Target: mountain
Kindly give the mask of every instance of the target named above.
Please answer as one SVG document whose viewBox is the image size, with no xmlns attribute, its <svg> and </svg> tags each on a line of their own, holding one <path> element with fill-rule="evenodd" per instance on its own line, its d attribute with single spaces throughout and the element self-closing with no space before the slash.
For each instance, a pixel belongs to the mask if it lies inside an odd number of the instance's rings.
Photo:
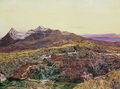
<svg viewBox="0 0 120 89">
<path fill-rule="evenodd" d="M 0 42 L 0 46 L 6 46 L 14 43 L 25 38 L 25 33 L 19 32 L 17 31 L 13 28 L 11 28 L 9 32 L 2 38 L 1 38 Z"/>
<path fill-rule="evenodd" d="M 90 45 L 95 45 L 96 49 L 92 48 L 93 47 L 89 47 L 87 48 L 92 49 L 98 51 L 101 47 L 101 51 L 105 48 L 119 50 L 118 47 L 120 47 L 120 43 L 118 42 L 109 42 L 105 41 L 93 40 L 87 37 L 85 39 L 85 35 L 80 36 L 73 33 L 67 32 L 62 32 L 59 30 L 52 29 L 41 26 L 38 27 L 34 29 L 29 30 L 26 32 L 19 32 L 17 31 L 13 28 L 11 28 L 9 32 L 0 40 L 0 52 L 9 52 L 17 50 L 32 49 L 36 49 L 45 47 L 49 47 L 55 45 L 62 45 L 67 43 L 68 44 L 77 44 L 75 43 L 79 44 L 79 42 L 82 46 L 82 44 L 86 46 L 89 44 Z M 114 36 L 112 35 L 107 35 L 112 37 Z"/>
<path fill-rule="evenodd" d="M 28 41 L 33 40 L 42 39 L 48 36 L 54 32 L 56 32 L 54 30 L 47 28 L 39 26 L 39 27 L 33 30 L 29 30 L 26 34 L 31 34 L 24 39 L 25 40 L 30 40 Z"/>
<path fill-rule="evenodd" d="M 67 32 L 61 32 L 61 31 L 48 28 L 42 27 L 44 26 L 40 26 L 35 29 L 32 29 L 26 32 L 25 33 L 16 31 L 14 28 L 11 28 L 9 32 L 0 40 L 0 45 L 1 49 L 0 50 L 5 51 L 9 51 L 25 49 L 35 49 L 43 47 L 47 47 L 55 43 L 56 42 L 62 41 L 64 40 L 68 41 L 72 39 L 84 39 L 84 38 L 75 34 Z"/>
<path fill-rule="evenodd" d="M 51 30 L 50 30 L 47 28 L 45 28 L 41 26 L 39 26 L 39 27 L 33 30 L 29 30 L 29 31 L 25 33 L 26 32 L 19 32 L 13 28 L 11 28 L 9 32 L 2 38 L 1 37 L 0 44 L 1 46 L 5 46 L 16 43 L 17 42 L 21 40 L 35 40 L 40 38 L 44 38 L 42 37 L 49 35 L 47 34 L 51 34 L 49 33 L 53 31 Z"/>
<path fill-rule="evenodd" d="M 120 34 L 82 34 L 81 36 L 95 40 L 109 41 L 112 42 L 120 42 Z"/>
</svg>

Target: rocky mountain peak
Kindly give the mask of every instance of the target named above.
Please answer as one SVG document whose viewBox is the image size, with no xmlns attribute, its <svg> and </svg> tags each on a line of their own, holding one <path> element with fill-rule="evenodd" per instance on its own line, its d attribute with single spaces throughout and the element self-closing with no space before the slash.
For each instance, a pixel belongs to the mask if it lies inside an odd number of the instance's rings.
<svg viewBox="0 0 120 89">
<path fill-rule="evenodd" d="M 33 31 L 38 31 L 36 32 L 43 31 L 47 31 L 49 29 L 44 27 L 44 26 L 40 26 L 38 27 Z"/>
<path fill-rule="evenodd" d="M 20 40 L 25 38 L 26 36 L 24 32 L 19 32 L 15 29 L 13 28 L 12 27 L 8 33 L 9 36 L 14 40 Z"/>
<path fill-rule="evenodd" d="M 9 32 L 17 31 L 15 29 L 15 28 L 12 27 Z"/>
<path fill-rule="evenodd" d="M 50 42 L 46 41 L 45 41 L 47 44 L 48 46 L 48 42 L 49 43 L 52 41 L 57 41 L 57 39 L 61 39 L 66 40 L 70 39 L 75 36 L 77 35 L 74 35 L 74 36 L 69 33 L 65 32 L 63 33 L 59 30 L 52 29 L 41 26 L 40 26 L 35 29 L 30 29 L 29 31 L 25 32 L 20 32 L 13 28 L 11 28 L 7 35 L 3 37 L 0 41 L 0 45 L 5 46 L 13 44 L 19 41 L 23 42 L 24 41 L 29 41 L 40 40 L 44 40 L 44 38 L 48 39 Z M 40 46 L 44 44 L 39 44 Z"/>
<path fill-rule="evenodd" d="M 15 34 L 19 31 L 15 30 L 17 29 L 11 28 L 9 32 L 7 33 L 11 35 L 14 34 Z"/>
</svg>

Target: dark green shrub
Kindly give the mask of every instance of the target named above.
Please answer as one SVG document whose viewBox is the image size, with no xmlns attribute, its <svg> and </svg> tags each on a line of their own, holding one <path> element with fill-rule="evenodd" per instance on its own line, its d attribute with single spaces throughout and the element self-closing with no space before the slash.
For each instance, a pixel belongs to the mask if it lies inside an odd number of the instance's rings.
<svg viewBox="0 0 120 89">
<path fill-rule="evenodd" d="M 55 63 L 49 61 L 47 62 L 47 66 L 51 66 Z"/>
<path fill-rule="evenodd" d="M 46 77 L 46 71 L 43 69 L 31 69 L 29 72 L 29 77 L 32 79 L 39 80 L 47 78 Z"/>
<path fill-rule="evenodd" d="M 89 73 L 91 73 L 93 76 L 94 77 L 97 75 L 95 69 L 94 71 L 93 67 L 86 65 L 85 66 L 85 67 Z"/>
<path fill-rule="evenodd" d="M 24 80 L 16 79 L 18 80 L 14 79 L 10 78 L 12 79 L 8 79 L 2 83 L 0 83 L 0 89 L 5 89 L 5 87 L 6 87 L 10 86 L 8 87 L 14 86 L 16 88 L 14 89 L 19 88 L 21 88 L 26 87 L 26 84 Z"/>
<path fill-rule="evenodd" d="M 81 50 L 81 47 L 78 45 L 74 46 L 73 45 L 74 50 L 79 51 Z"/>
<path fill-rule="evenodd" d="M 60 53 L 66 53 L 66 51 L 62 49 L 58 49 L 57 52 Z"/>
<path fill-rule="evenodd" d="M 75 83 L 67 82 L 57 82 L 56 81 L 55 86 L 60 87 L 60 89 L 72 89 L 77 85 Z"/>
<path fill-rule="evenodd" d="M 81 83 L 85 81 L 81 78 L 75 78 L 71 80 L 73 83 Z"/>
<path fill-rule="evenodd" d="M 65 82 L 70 81 L 70 78 L 68 76 L 64 75 L 58 75 L 50 77 L 51 80 L 58 82 Z"/>
</svg>

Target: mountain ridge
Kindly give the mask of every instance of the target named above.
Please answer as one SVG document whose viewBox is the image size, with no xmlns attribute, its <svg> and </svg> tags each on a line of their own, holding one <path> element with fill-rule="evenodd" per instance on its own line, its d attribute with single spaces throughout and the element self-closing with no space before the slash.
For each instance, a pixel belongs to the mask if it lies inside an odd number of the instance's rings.
<svg viewBox="0 0 120 89">
<path fill-rule="evenodd" d="M 11 28 L 9 32 L 3 37 L 1 38 L 0 42 L 0 46 L 6 46 L 14 43 L 20 40 L 24 40 L 31 35 L 37 33 L 43 33 L 49 31 L 47 30 L 51 31 L 50 30 L 49 28 L 42 27 L 44 26 L 40 26 L 35 29 L 28 30 L 27 32 L 20 32 L 13 28 Z M 11 41 L 11 42 L 10 43 L 10 41 Z"/>
<path fill-rule="evenodd" d="M 91 39 L 96 40 L 106 41 L 113 42 L 120 42 L 120 34 L 117 34 L 114 33 L 110 34 L 81 34 L 81 36 Z"/>
<path fill-rule="evenodd" d="M 29 49 L 33 49 L 50 46 L 51 45 L 55 43 L 53 42 L 58 42 L 64 40 L 68 41 L 74 39 L 74 38 L 77 39 L 84 39 L 84 38 L 73 33 L 66 32 L 62 32 L 59 30 L 52 29 L 39 26 L 38 28 L 29 30 L 26 32 L 25 33 L 16 31 L 14 28 L 10 28 L 12 29 L 0 40 L 0 45 L 1 49 L 0 50 L 4 51 L 9 50 Z"/>
</svg>

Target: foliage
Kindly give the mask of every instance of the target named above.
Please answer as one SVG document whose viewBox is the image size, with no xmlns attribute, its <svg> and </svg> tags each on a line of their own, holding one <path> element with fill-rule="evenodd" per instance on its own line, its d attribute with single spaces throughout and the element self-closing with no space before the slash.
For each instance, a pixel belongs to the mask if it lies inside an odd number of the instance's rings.
<svg viewBox="0 0 120 89">
<path fill-rule="evenodd" d="M 85 67 L 89 73 L 91 73 L 93 76 L 94 77 L 97 75 L 96 72 L 93 67 L 86 65 L 85 66 Z"/>
<path fill-rule="evenodd" d="M 73 81 L 71 82 L 76 83 L 81 83 L 85 81 L 81 78 L 75 78 L 71 80 Z"/>
<path fill-rule="evenodd" d="M 32 79 L 39 80 L 43 79 L 42 78 L 41 70 L 39 69 L 31 69 L 29 73 L 29 77 Z"/>
<path fill-rule="evenodd" d="M 115 70 L 117 71 L 113 71 L 104 76 L 98 77 L 97 78 L 92 80 L 86 81 L 83 83 L 77 85 L 74 89 L 119 89 L 120 85 L 120 70 Z"/>
<path fill-rule="evenodd" d="M 81 49 L 82 48 L 78 45 L 76 45 L 72 47 L 77 51 L 80 51 Z"/>
<path fill-rule="evenodd" d="M 16 79 L 8 79 L 2 83 L 0 83 L 0 89 L 3 89 L 1 88 L 5 89 L 5 87 L 12 87 L 12 86 L 16 88 L 14 89 L 22 88 L 26 87 L 26 84 L 24 80 Z"/>
<path fill-rule="evenodd" d="M 66 51 L 61 49 L 58 49 L 57 52 L 60 53 L 66 53 Z"/>
<path fill-rule="evenodd" d="M 64 82 L 57 82 L 53 85 L 59 87 L 61 88 L 59 89 L 73 89 L 74 86 L 75 88 L 76 83 Z"/>
<path fill-rule="evenodd" d="M 47 62 L 47 66 L 51 66 L 55 63 L 49 61 Z"/>
<path fill-rule="evenodd" d="M 57 82 L 64 82 L 67 81 L 65 82 L 69 81 L 70 81 L 70 80 L 69 76 L 59 74 L 59 75 L 52 76 L 50 79 Z"/>
<path fill-rule="evenodd" d="M 59 69 L 55 68 L 53 69 L 39 68 L 34 68 L 36 69 L 31 69 L 29 73 L 29 77 L 32 79 L 40 80 L 43 79 L 48 79 L 52 77 L 53 76 L 60 74 L 60 73 Z"/>
</svg>

